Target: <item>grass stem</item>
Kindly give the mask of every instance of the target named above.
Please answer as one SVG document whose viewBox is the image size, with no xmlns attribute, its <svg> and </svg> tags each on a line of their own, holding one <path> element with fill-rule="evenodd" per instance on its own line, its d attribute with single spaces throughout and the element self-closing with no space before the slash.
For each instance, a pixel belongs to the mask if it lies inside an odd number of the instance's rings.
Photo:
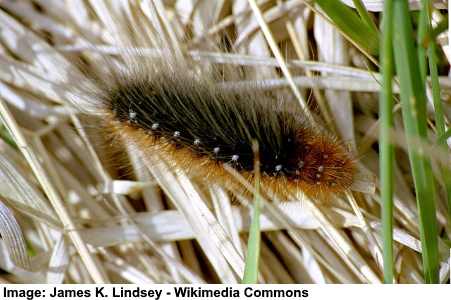
<svg viewBox="0 0 451 300">
<path fill-rule="evenodd" d="M 258 144 L 254 140 L 253 144 L 254 160 L 255 183 L 255 187 L 254 200 L 252 220 L 249 231 L 248 246 L 245 264 L 245 268 L 242 283 L 247 284 L 253 284 L 257 283 L 258 279 L 259 260 L 260 254 L 260 243 L 261 239 L 260 226 L 261 202 L 259 190 L 260 192 L 260 165 Z"/>
<path fill-rule="evenodd" d="M 424 81 L 422 79 L 419 66 L 418 55 L 415 44 L 410 12 L 407 1 L 402 0 L 393 0 L 393 18 L 395 31 L 393 37 L 397 42 L 393 45 L 396 69 L 400 84 L 400 93 L 402 112 L 407 141 L 409 158 L 415 187 L 419 218 L 420 236 L 422 248 L 423 270 L 426 283 L 438 283 L 439 258 L 438 251 L 438 239 L 435 200 L 435 186 L 431 165 L 422 148 L 414 145 L 413 139 L 427 139 L 426 97 Z"/>
<path fill-rule="evenodd" d="M 393 0 L 385 0 L 382 23 L 382 37 L 380 55 L 381 62 L 382 84 L 382 91 L 380 95 L 380 118 L 381 122 L 380 129 L 380 139 L 379 143 L 380 147 L 380 176 L 382 209 L 382 226 L 383 248 L 384 270 L 384 283 L 393 283 L 394 274 L 393 257 L 393 168 L 394 150 L 390 138 L 393 121 L 393 108 L 394 104 L 392 91 L 393 71 L 393 52 L 392 48 L 393 34 Z"/>
</svg>

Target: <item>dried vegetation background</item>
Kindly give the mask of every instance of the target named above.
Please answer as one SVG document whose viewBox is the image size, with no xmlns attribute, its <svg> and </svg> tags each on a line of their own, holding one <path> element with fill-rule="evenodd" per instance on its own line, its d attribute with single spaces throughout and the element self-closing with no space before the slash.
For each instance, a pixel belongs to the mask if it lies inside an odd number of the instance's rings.
<svg viewBox="0 0 451 300">
<path fill-rule="evenodd" d="M 266 37 L 248 1 L 207 0 L 135 1 L 67 0 L 2 0 L 0 4 L 0 97 L 3 123 L 0 144 L 0 283 L 79 283 L 102 282 L 127 283 L 237 283 L 242 279 L 246 246 L 251 214 L 245 198 L 241 206 L 231 205 L 232 191 L 216 186 L 202 186 L 180 173 L 171 172 L 162 165 L 145 166 L 138 154 L 132 149 L 122 147 L 132 170 L 125 175 L 121 166 L 109 163 L 110 151 L 95 140 L 102 137 L 88 133 L 96 121 L 80 115 L 70 103 L 72 87 L 77 84 L 77 68 L 73 62 L 82 57 L 89 62 L 101 62 L 101 57 L 107 55 L 120 62 L 117 53 L 137 39 L 141 48 L 158 48 L 157 37 L 194 60 L 245 68 L 248 82 L 277 93 L 282 93 L 293 98 L 293 105 L 308 99 L 327 126 L 350 144 L 359 156 L 359 177 L 351 194 L 325 202 L 307 200 L 268 204 L 261 219 L 262 238 L 259 282 L 264 283 L 378 283 L 382 281 L 377 139 L 379 75 L 376 66 L 356 48 L 318 11 L 312 11 L 309 0 L 262 0 L 256 2 L 271 34 Z M 396 149 L 395 240 L 395 261 L 396 281 L 403 283 L 423 283 L 416 204 L 408 160 L 403 146 Z M 440 280 L 445 283 L 449 277 L 449 252 L 441 242 L 441 258 Z M 450 114 L 449 94 L 451 82 L 446 75 L 441 78 L 446 114 Z M 364 1 L 377 18 L 384 1 Z M 442 229 L 445 225 L 445 203 L 440 195 L 438 219 Z M 395 129 L 402 129 L 401 116 L 395 115 Z M 446 35 L 438 41 L 446 54 Z M 222 42 L 224 50 L 210 50 Z M 414 10 L 419 1 L 411 1 Z M 353 1 L 342 1 L 351 6 Z"/>
</svg>

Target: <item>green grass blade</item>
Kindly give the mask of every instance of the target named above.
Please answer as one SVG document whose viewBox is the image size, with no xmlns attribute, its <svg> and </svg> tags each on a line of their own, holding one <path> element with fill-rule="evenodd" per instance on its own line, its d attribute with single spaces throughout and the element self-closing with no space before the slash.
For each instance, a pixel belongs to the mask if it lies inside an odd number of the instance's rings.
<svg viewBox="0 0 451 300">
<path fill-rule="evenodd" d="M 17 146 L 13 139 L 10 135 L 8 131 L 2 123 L 0 121 L 0 139 L 4 140 L 6 143 L 13 147 L 17 149 Z"/>
<path fill-rule="evenodd" d="M 363 22 L 364 21 L 370 29 L 371 27 L 373 31 L 378 32 L 378 29 L 373 19 L 369 13 L 366 9 L 362 1 L 360 0 L 353 0 L 353 3 Z"/>
<path fill-rule="evenodd" d="M 362 20 L 360 16 L 356 12 L 356 11 L 339 1 L 335 0 L 316 0 L 316 2 L 336 26 L 353 41 L 371 54 L 377 54 L 379 50 L 379 33 L 376 27 L 368 25 L 366 20 Z"/>
<path fill-rule="evenodd" d="M 441 143 L 446 143 L 446 140 L 451 137 L 451 129 L 449 129 L 441 135 L 439 135 L 438 143 L 440 144 Z"/>
<path fill-rule="evenodd" d="M 438 35 L 448 30 L 448 18 L 446 18 L 441 21 L 433 28 L 431 30 L 429 34 L 425 38 L 422 42 L 422 44 L 424 47 L 428 47 L 429 42 L 436 39 Z"/>
<path fill-rule="evenodd" d="M 244 277 L 243 275 L 242 283 L 247 284 L 253 284 L 257 283 L 258 279 L 259 260 L 260 254 L 260 243 L 261 239 L 260 226 L 261 202 L 260 195 L 260 164 L 259 157 L 258 144 L 254 141 L 253 146 L 255 160 L 254 164 L 255 178 L 255 189 L 253 210 L 252 221 L 249 231 L 248 246 L 245 264 Z"/>
<path fill-rule="evenodd" d="M 400 94 L 403 119 L 408 145 L 409 158 L 415 187 L 419 217 L 420 237 L 422 246 L 423 268 L 426 283 L 437 283 L 439 262 L 436 211 L 435 206 L 435 189 L 430 162 L 424 154 L 422 149 L 411 142 L 412 138 L 425 139 L 427 134 L 426 111 L 426 98 L 424 86 L 420 73 L 418 57 L 414 42 L 412 25 L 407 0 L 394 0 L 394 14 L 393 18 L 395 27 L 394 38 L 396 45 L 394 45 L 395 63 L 400 85 Z"/>
<path fill-rule="evenodd" d="M 438 75 L 437 60 L 437 46 L 435 36 L 430 38 L 427 51 L 431 80 L 432 94 L 434 106 L 435 122 L 438 137 L 437 140 L 439 146 L 443 147 L 444 151 L 447 151 L 448 147 L 446 143 L 446 138 L 442 139 L 442 137 L 446 135 L 446 130 L 445 121 L 440 93 L 440 87 Z M 441 169 L 441 173 L 445 187 L 447 197 L 448 217 L 448 234 L 451 235 L 451 168 L 444 166 Z M 434 33 L 431 27 L 431 14 L 430 16 L 431 2 L 428 0 L 423 0 L 423 10 L 425 13 L 427 32 L 428 36 Z"/>
<path fill-rule="evenodd" d="M 428 36 L 428 24 L 427 11 L 424 9 L 422 9 L 419 14 L 418 19 L 418 25 L 417 42 L 419 46 L 417 51 L 418 53 L 418 58 L 421 77 L 423 84 L 426 80 L 427 74 L 427 61 L 426 50 L 425 48 L 421 46 L 422 41 L 425 40 L 426 36 Z"/>
<path fill-rule="evenodd" d="M 438 142 L 444 144 L 446 143 L 446 138 L 441 142 L 440 137 L 445 135 L 445 121 L 442 104 L 440 96 L 440 86 L 438 74 L 437 61 L 437 55 L 436 57 L 437 47 L 435 41 L 432 41 L 429 45 L 428 49 L 429 67 L 431 79 L 431 83 L 433 100 L 434 105 L 435 117 L 435 123 L 437 131 Z"/>
<path fill-rule="evenodd" d="M 392 49 L 393 33 L 393 0 L 385 0 L 382 22 L 382 31 L 381 52 L 380 57 L 381 61 L 382 85 L 382 91 L 380 95 L 380 155 L 380 177 L 382 210 L 382 227 L 383 247 L 384 269 L 384 283 L 393 283 L 394 274 L 393 257 L 393 170 L 394 150 L 390 139 L 393 121 L 393 108 L 394 104 L 392 91 L 393 71 L 393 53 Z"/>
</svg>

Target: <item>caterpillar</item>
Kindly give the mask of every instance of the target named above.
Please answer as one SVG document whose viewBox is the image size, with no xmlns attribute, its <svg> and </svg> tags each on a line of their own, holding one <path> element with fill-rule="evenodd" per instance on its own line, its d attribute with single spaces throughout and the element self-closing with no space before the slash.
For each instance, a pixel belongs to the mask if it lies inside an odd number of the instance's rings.
<svg viewBox="0 0 451 300">
<path fill-rule="evenodd" d="M 332 193 L 341 193 L 351 186 L 355 169 L 355 160 L 346 147 L 335 137 L 310 121 L 303 110 L 292 99 L 278 98 L 250 87 L 238 90 L 224 86 L 216 73 L 202 70 L 198 73 L 195 66 L 178 62 L 170 54 L 159 59 L 142 57 L 128 60 L 125 68 L 109 68 L 106 72 L 89 76 L 95 88 L 94 96 L 98 109 L 103 113 L 106 126 L 112 132 L 134 143 L 144 156 L 156 152 L 173 166 L 205 181 L 223 184 L 232 184 L 232 177 L 223 166 L 230 166 L 251 182 L 254 177 L 254 155 L 251 142 L 257 141 L 260 154 L 261 185 L 268 188 L 283 199 L 300 192 L 312 198 L 321 198 Z"/>
</svg>

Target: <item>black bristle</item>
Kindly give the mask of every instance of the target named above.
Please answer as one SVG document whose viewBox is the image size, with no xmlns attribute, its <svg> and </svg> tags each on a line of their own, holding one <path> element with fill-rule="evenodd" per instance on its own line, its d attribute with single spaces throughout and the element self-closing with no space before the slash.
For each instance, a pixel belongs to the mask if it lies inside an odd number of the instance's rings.
<svg viewBox="0 0 451 300">
<path fill-rule="evenodd" d="M 215 156 L 216 160 L 225 163 L 231 163 L 237 170 L 253 171 L 253 154 L 250 141 L 255 138 L 259 143 L 262 167 L 261 171 L 270 174 L 274 173 L 277 165 L 289 167 L 290 154 L 293 150 L 296 137 L 296 132 L 300 125 L 290 113 L 281 111 L 274 105 L 270 105 L 275 109 L 267 111 L 268 104 L 264 105 L 259 101 L 229 92 L 225 100 L 223 91 L 219 94 L 212 93 L 206 89 L 202 91 L 197 87 L 191 91 L 189 86 L 182 91 L 174 88 L 174 83 L 170 83 L 171 77 L 164 80 L 159 80 L 159 86 L 153 85 L 154 82 L 125 82 L 111 90 L 109 96 L 110 110 L 115 112 L 116 119 L 122 122 L 130 122 L 135 126 L 150 132 L 156 132 L 152 128 L 152 124 L 159 124 L 158 130 L 165 139 L 172 142 L 180 147 L 185 146 L 190 148 L 199 155 Z M 267 122 L 268 113 L 275 114 L 278 124 L 272 124 Z M 249 104 L 253 106 L 253 114 L 246 113 L 246 108 Z M 206 101 L 202 99 L 215 97 L 216 101 Z M 239 156 L 238 161 L 231 161 L 235 154 Z M 220 150 L 216 156 L 214 150 L 218 146 Z M 174 137 L 174 132 L 180 132 L 178 138 Z M 201 140 L 198 145 L 193 144 L 196 139 Z M 274 125 L 280 133 L 275 134 Z M 215 130 L 215 125 L 220 127 Z M 222 134 L 217 134 L 219 129 Z"/>
</svg>

